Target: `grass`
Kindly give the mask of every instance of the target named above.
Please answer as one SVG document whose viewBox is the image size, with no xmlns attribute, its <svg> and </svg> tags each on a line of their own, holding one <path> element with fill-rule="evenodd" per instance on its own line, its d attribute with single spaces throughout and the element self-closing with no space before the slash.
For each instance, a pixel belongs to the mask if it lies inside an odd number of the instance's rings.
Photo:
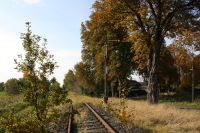
<svg viewBox="0 0 200 133">
<path fill-rule="evenodd" d="M 165 93 L 161 93 L 159 99 L 160 99 L 160 103 L 163 103 L 171 105 L 178 107 L 183 107 L 196 109 L 200 109 L 199 98 L 200 97 L 196 97 L 195 101 L 193 102 L 191 102 L 191 92 L 183 91 L 179 91 L 181 92 L 174 93 L 170 93 L 169 95 Z M 197 92 L 196 95 L 198 94 Z"/>
<path fill-rule="evenodd" d="M 176 108 L 176 106 L 173 106 L 169 104 L 161 103 L 157 105 L 150 105 L 144 100 L 127 100 L 126 105 L 127 103 L 126 113 L 130 114 L 129 121 L 130 121 L 135 125 L 144 129 L 146 129 L 156 133 L 163 133 L 167 132 L 178 133 L 199 133 L 200 131 L 200 113 L 186 110 L 181 110 Z M 69 95 L 74 102 L 77 103 L 86 102 L 90 102 L 94 104 L 100 104 L 102 100 L 102 99 L 85 96 L 78 95 L 73 93 L 69 93 Z M 110 97 L 109 102 L 113 108 L 118 109 L 120 108 L 120 99 L 116 98 L 111 98 Z"/>
<path fill-rule="evenodd" d="M 140 101 L 128 100 L 127 103 L 127 111 L 130 115 L 132 112 L 132 116 L 130 117 L 130 121 L 131 121 L 137 126 L 145 128 L 143 129 L 148 129 L 152 131 L 153 132 L 181 132 L 179 133 L 189 132 L 193 133 L 196 132 L 200 132 L 200 113 L 196 112 L 193 112 L 185 110 L 180 110 L 173 106 L 167 105 L 166 104 L 150 105 L 145 101 Z M 119 106 L 119 99 L 115 98 L 113 98 L 109 101 L 116 106 Z"/>
<path fill-rule="evenodd" d="M 6 96 L 7 96 L 6 92 L 2 91 L 4 92 L 0 92 L 0 98 L 2 98 Z"/>
<path fill-rule="evenodd" d="M 127 100 L 126 103 L 127 106 L 126 111 L 130 116 L 129 119 L 130 122 L 139 127 L 149 130 L 153 132 L 161 132 L 191 133 L 200 132 L 200 112 L 196 112 L 187 110 L 181 110 L 176 107 L 179 106 L 186 106 L 199 108 L 198 102 L 192 103 L 188 102 L 185 100 L 175 99 L 178 97 L 174 95 L 169 95 L 167 96 L 163 94 L 160 98 L 161 98 L 161 103 L 157 105 L 151 105 L 147 104 L 146 100 Z M 14 108 L 19 116 L 27 116 L 27 114 L 31 114 L 32 110 L 29 106 L 28 108 L 24 105 L 22 96 L 18 95 L 19 96 L 10 96 L 3 92 L 0 92 L 0 114 L 7 112 L 7 109 Z M 68 98 L 72 100 L 74 105 L 85 102 L 90 102 L 96 105 L 100 105 L 102 102 L 102 98 L 96 98 L 87 96 L 79 95 L 75 93 L 69 92 Z M 120 99 L 116 98 L 109 98 L 109 104 L 115 109 L 120 109 Z M 80 117 L 76 118 L 77 121 L 84 118 L 84 111 Z M 64 105 L 57 108 L 61 109 L 67 107 Z M 26 118 L 32 118 L 34 114 Z"/>
<path fill-rule="evenodd" d="M 98 105 L 102 103 L 102 99 L 93 97 L 86 96 L 77 94 L 73 92 L 69 92 L 68 94 L 68 98 L 69 98 L 74 102 L 72 103 L 76 105 L 77 104 L 88 102 L 94 103 L 92 104 L 97 105 Z"/>
<path fill-rule="evenodd" d="M 191 92 L 187 91 L 180 91 L 176 92 L 172 92 L 168 94 L 169 93 L 160 93 L 159 98 L 159 103 L 161 103 L 174 106 L 179 108 L 180 107 L 190 108 L 195 109 L 200 109 L 200 103 L 199 105 L 200 99 L 200 93 L 198 92 L 195 93 L 196 97 L 194 101 L 195 102 L 191 102 Z M 134 100 L 141 101 L 139 100 L 143 101 L 146 101 L 146 96 L 144 96 L 137 98 L 133 98 Z"/>
<path fill-rule="evenodd" d="M 29 104 L 23 101 L 23 96 L 21 95 L 8 95 L 4 92 L 1 92 L 0 95 L 0 133 L 3 132 L 7 132 L 7 130 L 12 129 L 23 131 L 31 132 L 32 131 L 38 132 L 40 124 L 41 124 L 36 117 L 36 115 L 35 111 L 33 107 L 28 105 Z M 65 119 L 69 117 L 64 116 L 66 111 L 65 110 L 69 108 L 69 104 L 64 103 L 57 106 L 51 107 L 48 113 L 48 115 L 49 123 L 46 125 L 54 123 L 55 124 L 59 124 L 59 122 L 66 122 L 66 120 Z M 56 128 L 55 128 L 51 126 L 48 127 L 52 132 L 55 132 Z M 17 131 L 13 131 L 11 132 L 15 132 Z"/>
</svg>

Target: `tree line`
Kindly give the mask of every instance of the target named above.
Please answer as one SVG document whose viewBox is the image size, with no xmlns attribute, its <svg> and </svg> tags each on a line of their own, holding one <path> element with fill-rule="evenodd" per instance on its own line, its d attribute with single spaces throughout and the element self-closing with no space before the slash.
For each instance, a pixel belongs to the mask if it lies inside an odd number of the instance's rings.
<svg viewBox="0 0 200 133">
<path fill-rule="evenodd" d="M 103 94 L 105 66 L 105 61 L 108 61 L 108 85 L 113 95 L 120 92 L 120 87 L 127 84 L 131 78 L 131 75 L 135 72 L 142 76 L 145 82 L 147 82 L 147 101 L 152 104 L 158 103 L 159 98 L 158 98 L 160 88 L 165 88 L 169 90 L 172 86 L 177 88 L 190 89 L 192 80 L 195 85 L 199 85 L 200 57 L 199 52 L 200 42 L 199 21 L 200 3 L 198 0 L 176 1 L 152 0 L 96 0 L 92 7 L 93 10 L 90 16 L 90 19 L 81 24 L 82 56 L 82 61 L 75 65 L 74 70 L 70 70 L 65 76 L 64 85 L 70 89 L 82 88 L 78 91 L 92 95 L 98 95 Z M 107 46 L 108 58 L 105 59 L 106 49 L 106 44 Z"/>
</svg>

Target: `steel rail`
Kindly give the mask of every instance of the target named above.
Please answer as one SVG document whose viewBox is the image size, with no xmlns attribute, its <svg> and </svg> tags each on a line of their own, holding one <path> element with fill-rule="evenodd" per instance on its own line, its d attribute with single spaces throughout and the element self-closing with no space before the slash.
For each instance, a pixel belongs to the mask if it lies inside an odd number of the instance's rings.
<svg viewBox="0 0 200 133">
<path fill-rule="evenodd" d="M 101 123 L 108 131 L 108 132 L 113 133 L 117 133 L 117 132 L 112 126 L 111 128 L 111 124 L 110 126 L 98 113 L 89 105 L 90 104 L 84 103 L 86 106 L 94 115 Z"/>
</svg>

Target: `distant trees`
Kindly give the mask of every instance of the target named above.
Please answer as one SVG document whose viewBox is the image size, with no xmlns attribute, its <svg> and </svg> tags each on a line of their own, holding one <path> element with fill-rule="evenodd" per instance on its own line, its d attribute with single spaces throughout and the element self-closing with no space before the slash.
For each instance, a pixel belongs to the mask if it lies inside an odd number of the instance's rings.
<svg viewBox="0 0 200 133">
<path fill-rule="evenodd" d="M 4 91 L 5 87 L 5 86 L 4 82 L 1 82 L 0 85 L 0 92 L 3 91 Z"/>
<path fill-rule="evenodd" d="M 96 92 L 97 92 L 97 89 L 95 85 L 95 79 L 94 74 L 88 65 L 83 63 L 84 62 L 81 62 L 75 65 L 75 74 L 77 81 L 78 85 L 81 89 L 81 93 L 92 95 Z"/>
<path fill-rule="evenodd" d="M 18 89 L 20 89 L 18 80 L 14 78 L 7 80 L 7 82 L 5 84 L 5 91 L 9 94 L 10 94 L 14 95 L 19 94 L 20 90 Z"/>
<path fill-rule="evenodd" d="M 74 72 L 71 70 L 69 70 L 65 76 L 63 84 L 64 88 L 67 88 L 65 89 L 69 90 L 78 91 L 76 90 L 77 88 L 77 82 Z"/>
<path fill-rule="evenodd" d="M 194 31 L 190 30 L 185 29 L 187 30 L 183 30 L 181 35 L 178 36 L 176 42 L 177 40 L 177 44 L 178 44 L 185 49 L 186 49 L 187 52 L 191 59 L 191 63 L 190 67 L 191 73 L 192 89 L 192 101 L 194 101 L 194 92 L 195 80 L 194 82 L 195 75 L 194 71 L 195 67 L 194 66 L 194 62 L 195 52 L 200 51 L 200 34 L 198 30 L 197 31 L 193 30 Z"/>
<path fill-rule="evenodd" d="M 65 101 L 67 93 L 67 89 L 63 87 L 61 87 L 59 82 L 57 81 L 55 77 L 50 80 L 50 85 L 49 90 L 50 88 L 49 94 L 50 92 L 49 97 L 49 103 L 53 105 L 51 106 L 55 105 L 59 105 L 62 101 Z"/>
</svg>

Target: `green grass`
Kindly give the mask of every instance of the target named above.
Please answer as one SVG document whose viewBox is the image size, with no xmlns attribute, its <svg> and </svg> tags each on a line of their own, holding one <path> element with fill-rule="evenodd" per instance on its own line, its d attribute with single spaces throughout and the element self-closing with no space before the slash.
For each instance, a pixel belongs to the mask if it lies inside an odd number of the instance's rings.
<svg viewBox="0 0 200 133">
<path fill-rule="evenodd" d="M 183 107 L 187 108 L 200 109 L 200 93 L 198 92 L 195 93 L 195 98 L 194 102 L 191 102 L 191 92 L 187 91 L 180 91 L 182 90 L 175 92 L 171 92 L 170 94 L 164 93 L 160 93 L 159 96 L 159 103 L 170 105 L 177 107 Z M 140 96 L 142 97 L 133 98 L 131 99 L 138 101 L 147 101 L 146 96 Z"/>
<path fill-rule="evenodd" d="M 180 107 L 192 108 L 196 109 L 200 109 L 199 99 L 200 100 L 198 97 L 197 97 L 194 102 L 191 102 L 191 94 L 190 92 L 180 91 L 176 93 L 173 93 L 169 94 L 169 95 L 165 93 L 161 93 L 159 97 L 160 104 L 161 103 L 162 103 L 175 106 Z"/>
<path fill-rule="evenodd" d="M 7 93 L 3 91 L 4 92 L 0 92 L 0 98 L 7 96 Z"/>
<path fill-rule="evenodd" d="M 0 92 L 0 133 L 3 132 L 15 132 L 17 131 L 12 131 L 14 128 L 14 130 L 18 130 L 22 132 L 28 132 L 32 131 L 38 132 L 40 131 L 36 131 L 40 129 L 41 123 L 37 118 L 36 115 L 36 113 L 33 107 L 31 106 L 26 102 L 24 102 L 22 93 L 21 95 L 8 95 L 4 92 Z M 49 119 L 48 121 L 51 123 L 58 124 L 59 121 L 60 123 L 62 117 L 60 114 L 60 112 L 62 112 L 68 108 L 69 108 L 69 104 L 64 103 L 60 105 L 52 107 L 49 111 L 47 116 Z M 50 127 L 47 128 L 53 132 L 55 132 L 56 128 L 55 129 Z M 67 117 L 63 117 L 64 119 L 69 118 Z M 65 122 L 66 123 L 67 122 L 62 119 L 64 123 Z"/>
</svg>

